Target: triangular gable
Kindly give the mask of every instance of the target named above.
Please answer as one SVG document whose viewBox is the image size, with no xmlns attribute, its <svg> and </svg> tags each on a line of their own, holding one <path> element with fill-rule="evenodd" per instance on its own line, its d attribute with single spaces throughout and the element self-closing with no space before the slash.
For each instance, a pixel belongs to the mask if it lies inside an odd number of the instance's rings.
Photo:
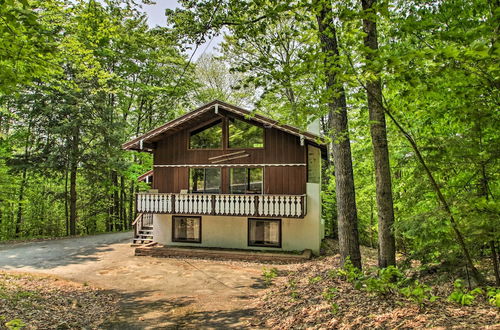
<svg viewBox="0 0 500 330">
<path fill-rule="evenodd" d="M 321 148 L 324 152 L 327 146 L 321 142 L 321 137 L 315 134 L 308 132 L 302 131 L 292 126 L 279 124 L 278 121 L 256 114 L 244 109 L 218 100 L 214 100 L 163 125 L 152 130 L 123 144 L 121 148 L 128 150 L 133 150 L 151 152 L 150 145 L 163 134 L 167 134 L 171 131 L 175 130 L 181 126 L 188 125 L 193 122 L 198 118 L 211 111 L 218 112 L 219 110 L 226 111 L 233 114 L 244 117 L 251 121 L 261 124 L 268 128 L 272 127 L 298 137 L 307 141 L 311 144 Z"/>
</svg>

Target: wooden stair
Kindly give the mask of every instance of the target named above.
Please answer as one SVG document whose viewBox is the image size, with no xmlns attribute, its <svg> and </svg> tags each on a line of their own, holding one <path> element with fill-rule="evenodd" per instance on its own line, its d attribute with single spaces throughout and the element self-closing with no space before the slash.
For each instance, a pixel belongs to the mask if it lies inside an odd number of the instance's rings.
<svg viewBox="0 0 500 330">
<path fill-rule="evenodd" d="M 146 213 L 139 213 L 136 219 L 133 223 L 134 229 L 134 237 L 132 241 L 132 246 L 135 246 L 149 244 L 154 242 L 153 237 L 153 220 L 152 222 L 153 215 Z"/>
</svg>

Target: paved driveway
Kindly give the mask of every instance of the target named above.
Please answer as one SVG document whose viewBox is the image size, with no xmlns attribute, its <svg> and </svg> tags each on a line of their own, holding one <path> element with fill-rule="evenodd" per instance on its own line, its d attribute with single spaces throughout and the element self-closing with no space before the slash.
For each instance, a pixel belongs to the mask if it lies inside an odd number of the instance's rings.
<svg viewBox="0 0 500 330">
<path fill-rule="evenodd" d="M 248 322 L 251 311 L 249 300 L 263 287 L 261 277 L 263 265 L 224 261 L 213 261 L 186 259 L 163 259 L 148 257 L 135 257 L 133 248 L 129 247 L 132 233 L 128 232 L 40 242 L 0 245 L 0 269 L 51 274 L 80 282 L 87 282 L 105 289 L 119 293 L 123 297 L 121 311 L 115 320 L 107 325 L 108 328 L 122 329 L 165 328 L 243 328 L 249 326 Z"/>
</svg>

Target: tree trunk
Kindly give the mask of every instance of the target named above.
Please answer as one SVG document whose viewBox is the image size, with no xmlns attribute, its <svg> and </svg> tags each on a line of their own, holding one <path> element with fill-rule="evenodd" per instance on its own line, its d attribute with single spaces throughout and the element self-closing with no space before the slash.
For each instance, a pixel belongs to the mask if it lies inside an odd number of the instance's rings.
<svg viewBox="0 0 500 330">
<path fill-rule="evenodd" d="M 118 188 L 119 190 L 117 172 L 113 170 L 112 173 L 113 196 L 113 215 L 112 215 L 114 230 L 121 230 L 120 228 L 120 224 L 119 217 L 120 219 L 119 208 L 120 208 L 119 201 L 119 195 Z"/>
<path fill-rule="evenodd" d="M 329 116 L 329 126 L 332 137 L 333 162 L 335 171 L 338 229 L 341 265 L 349 258 L 355 267 L 361 268 L 361 260 L 357 222 L 357 214 L 350 142 L 348 131 L 347 106 L 345 91 L 343 85 L 337 81 L 337 73 L 339 69 L 338 59 L 339 53 L 336 31 L 332 15 L 332 9 L 330 1 L 324 1 L 317 15 L 320 43 L 324 58 L 324 65 L 326 84 L 326 92 L 328 96 Z"/>
<path fill-rule="evenodd" d="M 135 183 L 132 179 L 130 183 L 129 198 L 129 211 L 127 224 L 127 228 L 130 229 L 133 221 L 134 221 L 134 214 L 135 194 Z"/>
<path fill-rule="evenodd" d="M 481 285 L 485 283 L 485 279 L 475 266 L 466 244 L 463 236 L 454 217 L 449 205 L 432 173 L 426 163 L 415 140 L 413 138 L 399 123 L 386 106 L 382 107 L 386 113 L 410 144 L 419 162 L 422 166 L 428 177 L 432 187 L 436 193 L 438 200 L 442 205 L 449 218 L 452 229 L 456 235 L 457 241 L 464 255 L 466 263 L 471 270 L 473 278 Z"/>
<path fill-rule="evenodd" d="M 17 239 L 20 235 L 21 231 L 23 207 L 24 191 L 27 179 L 27 175 L 28 157 L 30 150 L 30 137 L 31 127 L 32 121 L 31 123 L 31 119 L 28 124 L 28 135 L 27 133 L 24 149 L 23 160 L 24 158 L 24 163 L 22 171 L 21 183 L 20 184 L 18 198 L 17 212 L 15 228 L 15 236 Z"/>
<path fill-rule="evenodd" d="M 27 172 L 26 164 L 25 164 L 22 171 L 22 176 L 20 185 L 19 189 L 18 200 L 17 214 L 16 218 L 15 233 L 15 237 L 18 238 L 20 237 L 21 230 L 23 207 L 22 209 L 24 197 L 24 189 L 26 184 Z"/>
<path fill-rule="evenodd" d="M 68 168 L 66 165 L 65 174 L 65 204 L 65 231 L 67 237 L 69 234 L 69 213 L 68 194 Z"/>
<path fill-rule="evenodd" d="M 374 156 L 376 185 L 376 194 L 378 221 L 378 266 L 381 268 L 396 264 L 396 251 L 393 224 L 394 226 L 394 215 L 391 178 L 385 115 L 382 105 L 382 86 L 379 78 L 366 83 L 371 136 Z M 366 53 L 367 64 L 375 58 L 374 52 L 378 50 L 377 28 L 375 19 L 371 19 L 368 17 L 375 17 L 376 13 L 372 7 L 377 0 L 361 0 L 364 12 L 363 27 L 366 34 L 364 41 L 364 45 L 371 50 Z"/>
<path fill-rule="evenodd" d="M 71 141 L 70 171 L 70 201 L 69 205 L 70 213 L 69 222 L 70 226 L 70 235 L 76 235 L 77 208 L 77 170 L 78 166 L 79 144 L 79 140 L 80 134 L 79 127 L 75 125 L 73 129 L 73 133 Z"/>
<path fill-rule="evenodd" d="M 120 219 L 122 230 L 126 230 L 127 229 L 126 204 L 126 198 L 125 185 L 124 178 L 121 174 L 120 179 Z"/>
<path fill-rule="evenodd" d="M 498 258 L 499 258 L 497 252 L 495 242 L 494 240 L 491 240 L 489 243 L 491 251 L 491 255 L 493 266 L 495 278 L 495 283 L 498 288 L 500 285 L 500 276 Z"/>
</svg>

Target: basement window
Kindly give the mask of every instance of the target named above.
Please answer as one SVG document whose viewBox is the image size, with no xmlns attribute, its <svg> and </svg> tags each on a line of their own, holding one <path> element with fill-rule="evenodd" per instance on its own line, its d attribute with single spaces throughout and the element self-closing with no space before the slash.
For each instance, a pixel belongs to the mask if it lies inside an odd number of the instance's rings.
<svg viewBox="0 0 500 330">
<path fill-rule="evenodd" d="M 254 125 L 246 122 L 247 121 L 240 120 L 233 118 L 229 118 L 229 148 L 239 148 L 243 149 L 254 148 L 264 148 L 264 131 L 263 127 Z"/>
<path fill-rule="evenodd" d="M 248 219 L 248 246 L 269 247 L 281 248 L 281 219 Z"/>
<path fill-rule="evenodd" d="M 190 149 L 222 149 L 222 120 L 217 120 L 209 124 L 200 128 L 194 130 L 190 132 L 189 145 Z"/>
<path fill-rule="evenodd" d="M 197 243 L 201 243 L 201 217 L 174 216 L 172 219 L 172 241 L 174 242 Z"/>
</svg>

